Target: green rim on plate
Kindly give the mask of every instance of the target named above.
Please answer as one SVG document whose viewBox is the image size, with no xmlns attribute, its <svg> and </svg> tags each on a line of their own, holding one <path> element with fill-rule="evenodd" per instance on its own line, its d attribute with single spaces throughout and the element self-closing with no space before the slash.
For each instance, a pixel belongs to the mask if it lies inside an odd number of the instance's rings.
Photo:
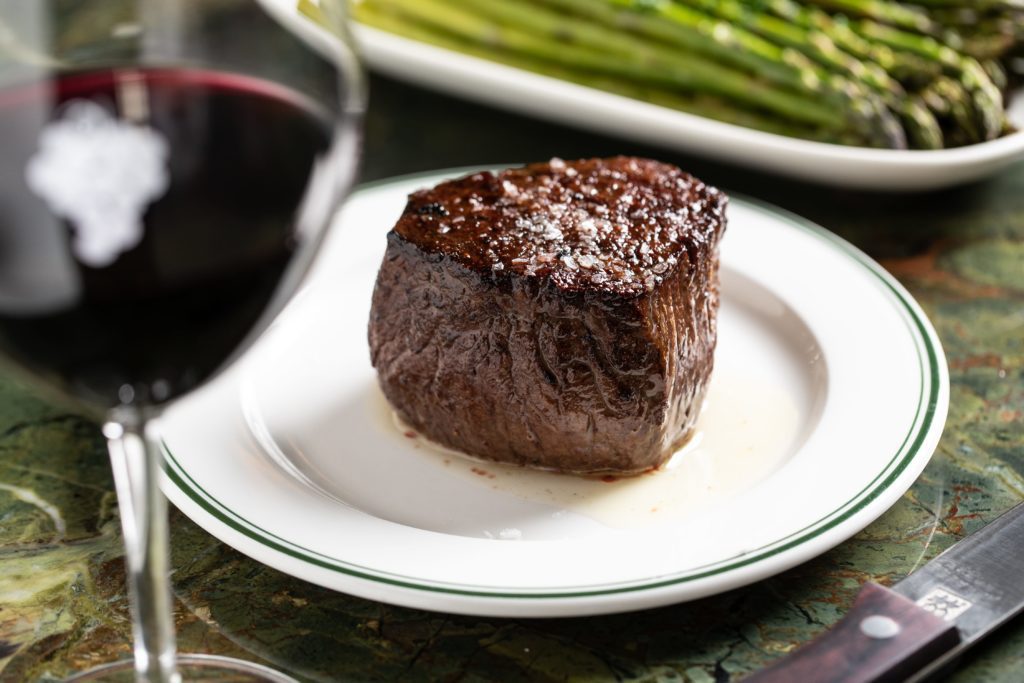
<svg viewBox="0 0 1024 683">
<path fill-rule="evenodd" d="M 736 557 L 688 569 L 680 573 L 624 582 L 587 586 L 572 590 L 556 587 L 512 591 L 465 584 L 450 584 L 385 572 L 326 556 L 288 541 L 245 519 L 220 502 L 189 475 L 175 457 L 168 444 L 164 442 L 165 470 L 172 484 L 210 515 L 225 525 L 270 549 L 311 565 L 361 579 L 408 589 L 465 596 L 517 599 L 553 599 L 578 598 L 648 590 L 695 581 L 759 562 L 807 542 L 844 522 L 863 509 L 893 484 L 918 455 L 934 424 L 943 378 L 939 353 L 940 344 L 921 310 L 908 293 L 891 275 L 851 244 L 807 220 L 766 203 L 733 195 L 730 200 L 738 205 L 746 204 L 772 213 L 803 232 L 810 234 L 846 255 L 872 274 L 876 283 L 899 312 L 913 338 L 919 366 L 918 402 L 912 423 L 900 446 L 877 475 L 856 494 L 816 521 L 786 536 Z M 370 189 L 404 183 L 421 178 L 448 177 L 479 170 L 474 167 L 401 176 L 362 185 L 355 195 Z"/>
</svg>

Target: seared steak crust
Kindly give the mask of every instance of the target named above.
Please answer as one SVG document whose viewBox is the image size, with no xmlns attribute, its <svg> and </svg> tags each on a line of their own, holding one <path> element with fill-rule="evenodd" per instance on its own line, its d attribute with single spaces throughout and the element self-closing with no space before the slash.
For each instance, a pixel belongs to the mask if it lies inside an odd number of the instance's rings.
<svg viewBox="0 0 1024 683">
<path fill-rule="evenodd" d="M 374 291 L 369 330 L 371 356 L 384 393 L 401 418 L 435 442 L 480 458 L 576 473 L 638 473 L 660 465 L 691 433 L 711 373 L 716 336 L 718 244 L 725 226 L 725 195 L 672 166 L 648 160 L 621 157 L 531 165 L 498 173 L 479 173 L 412 194 L 402 216 L 391 233 Z"/>
</svg>

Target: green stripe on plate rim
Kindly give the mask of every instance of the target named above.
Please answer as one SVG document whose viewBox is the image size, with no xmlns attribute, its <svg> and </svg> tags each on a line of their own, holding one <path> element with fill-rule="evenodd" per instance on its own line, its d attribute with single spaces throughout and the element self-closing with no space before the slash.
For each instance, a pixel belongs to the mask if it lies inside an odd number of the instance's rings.
<svg viewBox="0 0 1024 683">
<path fill-rule="evenodd" d="M 941 382 L 938 341 L 907 292 L 895 279 L 853 245 L 804 218 L 758 200 L 733 196 L 731 201 L 760 209 L 784 220 L 792 226 L 821 240 L 842 252 L 869 271 L 897 307 L 915 342 L 921 374 L 917 409 L 910 428 L 899 448 L 883 469 L 855 495 L 827 515 L 807 526 L 773 542 L 739 556 L 692 568 L 675 575 L 566 590 L 562 587 L 516 590 L 431 581 L 382 571 L 333 558 L 294 544 L 250 522 L 222 504 L 189 475 L 174 456 L 168 444 L 164 443 L 166 473 L 175 486 L 197 505 L 223 524 L 272 550 L 317 567 L 334 571 L 356 578 L 408 589 L 475 597 L 522 599 L 554 599 L 577 598 L 650 590 L 699 580 L 757 563 L 805 543 L 842 523 L 864 508 L 894 483 L 917 455 L 934 422 Z M 414 180 L 449 177 L 479 171 L 479 166 L 406 175 L 363 184 L 353 195 L 377 188 L 406 183 Z"/>
</svg>

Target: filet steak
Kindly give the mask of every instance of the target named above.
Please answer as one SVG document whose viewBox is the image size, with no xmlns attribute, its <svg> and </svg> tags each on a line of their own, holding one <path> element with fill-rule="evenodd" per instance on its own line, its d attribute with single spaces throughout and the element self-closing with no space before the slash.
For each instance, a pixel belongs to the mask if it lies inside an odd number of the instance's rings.
<svg viewBox="0 0 1024 683">
<path fill-rule="evenodd" d="M 384 394 L 403 421 L 441 445 L 487 460 L 581 474 L 636 474 L 659 466 L 691 435 L 712 370 L 718 303 L 718 246 L 725 227 L 726 195 L 673 166 L 646 159 L 619 157 L 565 162 L 558 159 L 495 173 L 480 172 L 412 194 L 400 219 L 388 235 L 386 252 L 376 281 L 369 324 L 371 358 Z"/>
</svg>

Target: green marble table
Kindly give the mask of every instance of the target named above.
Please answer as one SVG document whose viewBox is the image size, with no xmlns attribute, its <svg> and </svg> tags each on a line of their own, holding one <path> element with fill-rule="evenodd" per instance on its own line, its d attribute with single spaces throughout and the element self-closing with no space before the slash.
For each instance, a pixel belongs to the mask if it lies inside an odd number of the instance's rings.
<svg viewBox="0 0 1024 683">
<path fill-rule="evenodd" d="M 824 630 L 845 612 L 863 581 L 893 582 L 1024 498 L 1024 163 L 984 183 L 928 195 L 890 196 L 845 192 L 796 183 L 499 112 L 375 78 L 367 127 L 364 179 L 444 167 L 624 153 L 649 155 L 673 161 L 721 187 L 773 202 L 825 225 L 875 257 L 912 291 L 936 325 L 949 361 L 952 385 L 949 420 L 938 451 L 920 479 L 890 511 L 852 539 L 823 556 L 766 581 L 700 601 L 635 613 L 587 619 L 517 620 L 464 617 L 394 607 L 328 591 L 267 568 L 215 540 L 182 515 L 172 512 L 174 581 L 179 642 L 185 650 L 231 654 L 268 663 L 305 680 L 376 681 L 688 681 L 706 683 L 736 680 Z M 39 397 L 32 389 L 3 378 L 0 382 L 0 681 L 52 680 L 77 669 L 129 655 L 129 629 L 117 511 L 102 440 L 95 424 Z M 953 681 L 1024 681 L 1024 621 L 1017 619 L 968 656 Z"/>
</svg>

